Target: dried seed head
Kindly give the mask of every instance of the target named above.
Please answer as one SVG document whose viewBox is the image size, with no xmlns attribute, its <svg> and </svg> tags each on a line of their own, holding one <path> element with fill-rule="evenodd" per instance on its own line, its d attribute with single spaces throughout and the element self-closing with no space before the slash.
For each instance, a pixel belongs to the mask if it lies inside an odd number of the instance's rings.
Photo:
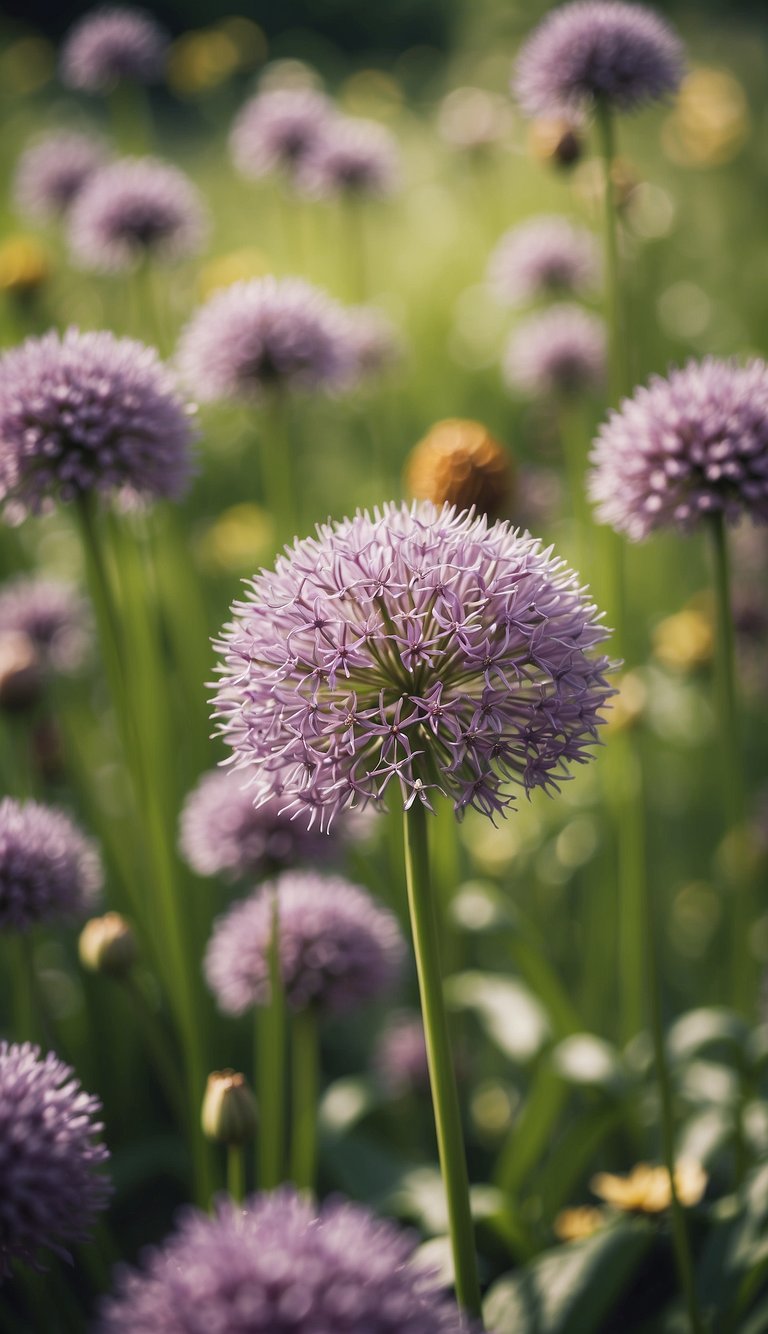
<svg viewBox="0 0 768 1334">
<path fill-rule="evenodd" d="M 412 451 L 407 464 L 407 485 L 409 492 L 419 500 L 430 500 L 437 505 L 448 503 L 462 510 L 473 508 L 491 518 L 498 517 L 508 506 L 512 497 L 514 472 L 508 454 L 480 422 L 461 419 L 446 419 L 436 423 Z"/>
</svg>

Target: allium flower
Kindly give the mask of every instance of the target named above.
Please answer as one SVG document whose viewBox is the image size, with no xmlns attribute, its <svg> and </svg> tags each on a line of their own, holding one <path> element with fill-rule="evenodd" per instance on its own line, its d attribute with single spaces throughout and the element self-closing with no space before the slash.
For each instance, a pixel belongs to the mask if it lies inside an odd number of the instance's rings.
<svg viewBox="0 0 768 1334">
<path fill-rule="evenodd" d="M 61 66 L 62 79 L 67 86 L 92 92 L 107 91 L 123 79 L 149 84 L 162 76 L 168 44 L 167 35 L 150 14 L 138 9 L 115 7 L 93 10 L 78 21 L 69 32 L 62 51 Z"/>
<path fill-rule="evenodd" d="M 70 244 L 74 257 L 83 268 L 107 272 L 117 272 L 134 267 L 146 257 L 168 263 L 196 253 L 202 249 L 207 229 L 206 215 L 196 187 L 178 168 L 152 158 L 123 158 L 103 168 L 92 176 L 75 201 L 70 216 Z"/>
<path fill-rule="evenodd" d="M 377 122 L 354 118 L 338 118 L 325 126 L 322 134 L 307 154 L 298 163 L 294 177 L 297 188 L 311 197 L 324 198 L 340 194 L 384 197 L 394 192 L 399 184 L 399 154 L 396 140 L 389 130 Z"/>
<path fill-rule="evenodd" d="M 62 811 L 31 801 L 21 803 L 8 796 L 0 801 L 0 930 L 24 931 L 38 923 L 63 918 L 83 918 L 91 912 L 99 897 L 103 883 L 102 865 L 95 847 Z"/>
<path fill-rule="evenodd" d="M 605 380 L 607 352 L 605 328 L 601 319 L 578 306 L 562 303 L 527 318 L 517 326 L 507 346 L 503 360 L 504 377 L 510 388 L 541 397 L 555 394 L 568 396 L 583 393 L 600 386 Z"/>
<path fill-rule="evenodd" d="M 204 774 L 185 802 L 180 821 L 180 849 L 185 860 L 196 873 L 202 876 L 225 876 L 232 879 L 241 879 L 247 876 L 258 878 L 279 868 L 290 867 L 302 862 L 311 863 L 327 858 L 331 849 L 328 839 L 317 831 L 308 831 L 303 823 L 283 813 L 278 783 L 272 798 L 256 808 L 246 774 L 235 773 L 230 769 L 218 768 Z"/>
<path fill-rule="evenodd" d="M 99 1100 L 83 1091 L 72 1068 L 50 1053 L 43 1058 L 37 1046 L 0 1041 L 0 1280 L 9 1275 L 12 1261 L 17 1260 L 38 1267 L 38 1252 L 44 1248 L 68 1259 L 67 1245 L 87 1240 L 98 1213 L 106 1207 L 110 1191 L 109 1179 L 98 1170 L 109 1157 L 108 1149 L 96 1138 L 104 1127 L 95 1119 L 102 1108 Z"/>
<path fill-rule="evenodd" d="M 62 337 L 53 332 L 29 339 L 0 358 L 0 501 L 5 503 L 7 517 L 15 521 L 49 506 L 56 499 L 66 502 L 92 491 L 122 490 L 144 497 L 178 498 L 185 491 L 192 471 L 190 407 L 179 397 L 172 378 L 153 350 L 134 340 L 117 338 L 107 331 L 82 333 L 71 328 Z"/>
<path fill-rule="evenodd" d="M 289 1005 L 296 1011 L 312 1006 L 323 1012 L 342 1013 L 389 990 L 395 980 L 404 956 L 404 944 L 396 918 L 364 890 L 339 877 L 325 877 L 313 872 L 286 872 L 275 882 L 266 882 L 251 897 L 237 903 L 217 921 L 205 957 L 205 976 L 223 1012 L 234 1015 L 269 1003 L 269 947 L 272 936 L 275 893 L 279 920 L 279 946 L 282 976 Z"/>
<path fill-rule="evenodd" d="M 103 1303 L 97 1334 L 194 1334 L 203 1329 L 226 1334 L 396 1334 L 466 1334 L 467 1329 L 455 1304 L 442 1293 L 433 1274 L 414 1263 L 414 1237 L 388 1220 L 378 1219 L 364 1207 L 336 1198 L 318 1206 L 287 1187 L 273 1193 L 250 1196 L 242 1206 L 220 1199 L 212 1216 L 190 1209 L 183 1213 L 178 1229 L 161 1247 L 148 1252 L 141 1270 L 122 1269 L 116 1295 Z"/>
<path fill-rule="evenodd" d="M 105 164 L 108 155 L 105 145 L 93 136 L 71 131 L 56 131 L 46 135 L 26 148 L 18 162 L 14 183 L 14 196 L 17 209 L 32 218 L 42 220 L 66 214 L 83 187 L 96 171 Z"/>
<path fill-rule="evenodd" d="M 90 642 L 89 608 L 85 600 L 72 585 L 55 579 L 30 575 L 21 575 L 0 584 L 0 634 L 19 633 L 27 636 L 33 645 L 43 666 L 54 672 L 70 673 L 76 671 L 83 664 Z"/>
<path fill-rule="evenodd" d="M 339 388 L 355 376 L 355 358 L 346 315 L 340 306 L 318 289 L 301 279 L 276 280 L 273 276 L 237 283 L 215 294 L 198 310 L 182 333 L 177 357 L 182 374 L 201 400 L 208 401 L 231 396 L 252 399 L 278 388 L 301 391 Z"/>
<path fill-rule="evenodd" d="M 365 380 L 385 373 L 395 367 L 402 358 L 403 350 L 402 337 L 384 313 L 372 306 L 360 306 L 347 309 L 348 329 L 355 366 L 355 376 Z"/>
<path fill-rule="evenodd" d="M 230 137 L 230 148 L 236 168 L 246 177 L 259 178 L 278 168 L 292 172 L 314 146 L 336 114 L 330 99 L 316 89 L 302 88 L 278 88 L 259 93 L 245 104 L 235 120 Z"/>
<path fill-rule="evenodd" d="M 422 1020 L 418 1015 L 402 1014 L 391 1021 L 378 1040 L 374 1056 L 374 1070 L 381 1085 L 389 1096 L 396 1097 L 410 1093 L 427 1093 L 430 1086 L 426 1042 Z"/>
<path fill-rule="evenodd" d="M 542 215 L 530 219 L 505 233 L 491 255 L 488 268 L 488 279 L 498 299 L 509 305 L 518 306 L 541 297 L 569 294 L 586 294 L 597 286 L 600 270 L 599 253 L 594 236 L 590 231 L 574 224 L 564 216 Z"/>
<path fill-rule="evenodd" d="M 425 503 L 411 507 L 396 504 L 317 528 L 317 536 L 297 543 L 277 560 L 275 571 L 256 576 L 217 646 L 225 656 L 217 702 L 220 727 L 240 766 L 252 768 L 255 799 L 268 799 L 279 772 L 284 806 L 326 826 L 347 806 L 380 805 L 391 780 L 398 780 L 406 803 L 427 799 L 430 787 L 450 796 L 458 813 L 471 805 L 490 816 L 513 803 L 507 783 L 555 790 L 569 763 L 586 761 L 596 740 L 601 708 L 611 693 L 606 681 L 607 659 L 591 651 L 608 636 L 598 613 L 563 562 L 508 526 Z"/>
<path fill-rule="evenodd" d="M 732 522 L 746 514 L 756 521 L 768 522 L 768 366 L 758 359 L 745 366 L 709 358 L 674 371 L 667 378 L 653 377 L 647 387 L 639 388 L 602 427 L 593 448 L 589 488 L 599 519 L 638 541 L 659 527 L 673 526 L 688 530 L 708 515 L 719 512 Z"/>
<path fill-rule="evenodd" d="M 576 0 L 549 13 L 524 45 L 519 55 L 513 87 L 524 110 L 531 115 L 578 114 L 598 102 L 629 112 L 677 91 L 685 67 L 682 43 L 666 21 L 645 6 L 623 3 L 618 0 Z"/>
</svg>

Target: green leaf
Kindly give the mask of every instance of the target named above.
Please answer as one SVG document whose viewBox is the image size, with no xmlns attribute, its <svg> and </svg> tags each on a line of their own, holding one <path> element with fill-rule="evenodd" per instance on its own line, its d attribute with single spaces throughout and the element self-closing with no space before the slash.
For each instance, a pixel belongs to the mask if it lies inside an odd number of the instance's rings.
<svg viewBox="0 0 768 1334">
<path fill-rule="evenodd" d="M 697 1270 L 697 1284 L 702 1305 L 723 1312 L 744 1302 L 754 1290 L 749 1275 L 756 1274 L 759 1278 L 768 1259 L 768 1166 L 763 1166 L 749 1176 L 732 1202 L 732 1208 L 713 1229 L 701 1255 Z"/>
<path fill-rule="evenodd" d="M 553 1067 L 567 1083 L 599 1088 L 615 1093 L 623 1091 L 627 1082 L 625 1069 L 618 1051 L 611 1044 L 591 1033 L 576 1033 L 562 1040 L 554 1049 L 551 1055 Z"/>
<path fill-rule="evenodd" d="M 526 1268 L 501 1279 L 490 1289 L 484 1307 L 486 1326 L 497 1334 L 596 1334 L 625 1286 L 630 1281 L 652 1241 L 653 1229 L 641 1220 L 622 1219 L 614 1225 L 600 1231 L 582 1242 L 570 1243 L 545 1252 Z"/>
<path fill-rule="evenodd" d="M 511 978 L 478 972 L 465 972 L 449 978 L 446 983 L 446 1002 L 455 1008 L 473 1011 L 489 1037 L 504 1055 L 517 1064 L 529 1063 L 539 1052 L 551 1037 L 551 1025 L 544 1008 L 523 983 Z"/>
<path fill-rule="evenodd" d="M 736 1013 L 724 1007 L 710 1007 L 689 1011 L 676 1020 L 668 1030 L 667 1043 L 670 1060 L 674 1063 L 686 1062 L 705 1053 L 712 1059 L 720 1055 L 727 1061 L 732 1061 L 735 1053 L 743 1053 L 748 1037 L 748 1029 L 743 1019 Z"/>
<path fill-rule="evenodd" d="M 529 1171 L 532 1171 L 551 1138 L 553 1128 L 567 1095 L 567 1088 L 559 1076 L 547 1061 L 539 1066 L 529 1094 L 520 1113 L 515 1119 L 498 1159 L 494 1177 L 496 1184 L 506 1193 L 515 1194 Z"/>
</svg>

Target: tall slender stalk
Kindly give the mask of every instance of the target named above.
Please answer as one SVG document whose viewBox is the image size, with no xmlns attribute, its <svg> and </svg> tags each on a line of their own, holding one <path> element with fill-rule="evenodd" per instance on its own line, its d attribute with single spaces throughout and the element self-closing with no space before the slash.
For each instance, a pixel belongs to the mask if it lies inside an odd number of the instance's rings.
<svg viewBox="0 0 768 1334">
<path fill-rule="evenodd" d="M 425 807 L 418 800 L 404 815 L 405 861 L 409 909 L 416 960 L 440 1163 L 447 1201 L 456 1290 L 459 1303 L 471 1316 L 480 1317 L 481 1299 L 477 1269 L 468 1177 L 457 1088 L 451 1052 L 440 964 L 437 927 L 430 874 Z"/>
<path fill-rule="evenodd" d="M 716 616 L 715 659 L 721 756 L 722 799 L 727 833 L 734 837 L 732 887 L 734 894 L 732 921 L 732 981 L 735 1005 L 749 1012 L 754 1000 L 754 968 L 751 964 L 748 936 L 753 910 L 750 877 L 743 872 L 741 839 L 745 822 L 745 792 L 742 751 L 743 739 L 736 678 L 735 640 L 730 588 L 729 558 L 726 526 L 722 514 L 715 514 L 709 520 Z"/>
<path fill-rule="evenodd" d="M 243 1146 L 238 1144 L 229 1144 L 227 1148 L 227 1190 L 232 1199 L 237 1203 L 241 1203 L 245 1193 L 245 1167 Z"/>
<path fill-rule="evenodd" d="M 279 921 L 278 898 L 275 890 L 272 905 L 272 931 L 269 949 L 270 1000 L 268 1005 L 260 1007 L 256 1013 L 256 1083 L 259 1111 L 258 1163 L 260 1189 L 269 1190 L 279 1185 L 284 1178 L 285 1070 L 286 1025 L 285 999 L 279 952 Z"/>
<path fill-rule="evenodd" d="M 281 546 L 298 532 L 300 516 L 299 499 L 294 475 L 296 463 L 288 420 L 288 404 L 285 392 L 275 387 L 269 394 L 262 411 L 261 450 L 261 466 L 263 493 L 274 523 L 277 540 Z"/>
<path fill-rule="evenodd" d="M 292 1025 L 292 1085 L 293 1107 L 291 1159 L 291 1178 L 299 1190 L 313 1191 L 315 1186 L 317 1147 L 318 1081 L 318 1049 L 317 1016 L 311 1007 L 294 1014 Z"/>
</svg>

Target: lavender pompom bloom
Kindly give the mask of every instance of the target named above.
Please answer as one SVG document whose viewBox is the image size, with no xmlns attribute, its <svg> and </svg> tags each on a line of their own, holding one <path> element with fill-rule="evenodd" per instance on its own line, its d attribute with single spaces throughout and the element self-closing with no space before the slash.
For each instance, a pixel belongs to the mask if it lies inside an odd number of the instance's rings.
<svg viewBox="0 0 768 1334">
<path fill-rule="evenodd" d="M 522 321 L 517 327 L 508 343 L 503 360 L 504 377 L 510 388 L 535 396 L 545 397 L 550 395 L 571 396 L 587 392 L 601 386 L 605 380 L 607 352 L 605 328 L 601 319 L 578 306 L 565 303 L 553 306 Z"/>
<path fill-rule="evenodd" d="M 283 813 L 279 793 L 256 808 L 246 775 L 219 768 L 204 774 L 185 802 L 180 820 L 180 850 L 187 864 L 199 875 L 207 877 L 220 876 L 235 880 L 250 876 L 257 879 L 276 870 L 303 862 L 315 863 L 328 857 L 332 847 L 325 836 Z"/>
<path fill-rule="evenodd" d="M 98 1099 L 83 1091 L 72 1068 L 50 1053 L 43 1058 L 37 1046 L 0 1041 L 0 1280 L 8 1276 L 13 1259 L 38 1267 L 38 1251 L 46 1249 L 69 1259 L 66 1246 L 86 1241 L 99 1212 L 106 1207 L 111 1188 L 108 1178 L 98 1170 L 109 1158 L 108 1150 L 97 1138 L 103 1127 L 96 1119 L 102 1107 Z"/>
<path fill-rule="evenodd" d="M 240 765 L 252 771 L 254 799 L 270 797 L 278 773 L 284 807 L 326 827 L 347 806 L 381 805 L 390 782 L 397 780 L 406 806 L 436 789 L 451 798 L 459 815 L 470 805 L 491 816 L 512 804 L 509 783 L 555 790 L 570 763 L 587 761 L 598 735 L 601 709 L 611 691 L 605 678 L 609 660 L 592 652 L 609 634 L 573 572 L 535 540 L 501 524 L 426 502 L 412 506 L 392 504 L 319 529 L 278 557 L 275 570 L 256 576 L 217 645 L 224 656 L 217 701 L 220 729 Z"/>
<path fill-rule="evenodd" d="M 378 1081 L 389 1097 L 397 1097 L 411 1093 L 425 1093 L 429 1091 L 430 1084 L 425 1034 L 421 1018 L 417 1015 L 402 1014 L 393 1019 L 379 1038 L 374 1055 L 374 1068 Z"/>
<path fill-rule="evenodd" d="M 145 498 L 178 498 L 186 490 L 192 471 L 190 407 L 179 397 L 171 376 L 152 349 L 132 339 L 119 339 L 108 332 L 81 333 L 71 328 L 61 337 L 55 332 L 29 339 L 0 358 L 0 501 L 5 503 L 7 517 L 14 522 L 50 506 L 55 499 L 67 502 L 93 491 L 106 492 L 117 490 Z"/>
<path fill-rule="evenodd" d="M 39 923 L 62 919 L 85 919 L 97 904 L 103 884 L 103 870 L 95 846 L 62 811 L 31 801 L 21 803 L 7 796 L 0 803 L 0 930 L 25 931 Z"/>
<path fill-rule="evenodd" d="M 434 1275 L 414 1263 L 415 1238 L 388 1220 L 378 1219 L 364 1207 L 336 1198 L 318 1206 L 286 1186 L 271 1194 L 252 1195 L 241 1205 L 219 1199 L 213 1217 L 191 1209 L 185 1211 L 176 1232 L 161 1246 L 146 1253 L 141 1270 L 121 1270 L 116 1296 L 104 1300 L 96 1334 L 195 1334 L 203 1329 L 228 1334 L 386 1334 L 469 1334 L 455 1303 L 443 1294 Z"/>
<path fill-rule="evenodd" d="M 58 580 L 39 576 L 21 575 L 0 584 L 0 634 L 23 634 L 30 640 L 44 668 L 55 673 L 72 673 L 80 668 L 86 656 L 90 642 L 89 606 L 72 585 Z"/>
<path fill-rule="evenodd" d="M 66 214 L 86 183 L 107 161 L 107 150 L 103 143 L 92 136 L 72 131 L 57 131 L 46 135 L 27 147 L 19 159 L 14 182 L 14 196 L 17 210 L 33 219 L 43 221 Z"/>
<path fill-rule="evenodd" d="M 230 136 L 230 149 L 235 165 L 242 175 L 256 180 L 277 168 L 292 172 L 319 140 L 328 124 L 334 119 L 336 113 L 329 98 L 316 90 L 308 88 L 276 88 L 259 93 L 245 104 L 236 118 Z"/>
<path fill-rule="evenodd" d="M 768 523 L 768 365 L 759 359 L 745 365 L 709 358 L 671 372 L 668 378 L 652 377 L 647 387 L 640 387 L 600 429 L 591 456 L 590 496 L 597 507 L 598 518 L 634 540 L 644 539 L 655 529 L 672 526 L 687 530 L 711 514 L 720 514 L 734 523 L 745 514 L 754 520 Z"/>
<path fill-rule="evenodd" d="M 117 272 L 133 268 L 144 259 L 171 262 L 198 253 L 204 244 L 207 227 L 206 215 L 197 189 L 179 169 L 155 158 L 122 158 L 103 168 L 92 177 L 77 198 L 70 214 L 70 247 L 78 263 L 89 270 Z"/>
<path fill-rule="evenodd" d="M 684 70 L 684 54 L 681 42 L 669 25 L 656 13 L 642 5 L 621 3 L 617 0 L 577 0 L 554 10 L 544 18 L 520 51 L 513 86 L 525 113 L 533 116 L 557 113 L 578 115 L 596 103 L 613 107 L 620 111 L 631 111 L 676 92 Z"/>
<path fill-rule="evenodd" d="M 253 400 L 280 388 L 289 391 L 335 390 L 353 379 L 356 367 L 346 315 L 340 306 L 320 290 L 301 279 L 268 277 L 235 283 L 216 293 L 198 310 L 181 334 L 177 358 L 181 373 L 202 402 L 232 397 Z"/>
<path fill-rule="evenodd" d="M 147 84 L 161 78 L 168 45 L 167 35 L 150 14 L 140 9 L 113 7 L 93 10 L 77 22 L 69 32 L 62 51 L 61 66 L 62 79 L 67 86 L 91 92 L 108 91 L 123 79 Z"/>
<path fill-rule="evenodd" d="M 386 992 L 393 985 L 404 957 L 404 943 L 396 918 L 366 891 L 339 877 L 288 871 L 275 882 L 267 882 L 246 900 L 237 903 L 216 923 L 205 957 L 205 977 L 223 1012 L 233 1015 L 270 1003 L 269 950 L 273 925 L 273 907 L 276 894 L 281 969 L 288 1004 L 296 1011 L 311 1006 L 324 1013 L 343 1013 Z"/>
<path fill-rule="evenodd" d="M 312 149 L 297 165 L 294 184 L 304 193 L 314 198 L 326 198 L 341 194 L 382 197 L 392 194 L 399 184 L 399 154 L 395 137 L 382 125 L 365 119 L 340 118 L 328 125 Z"/>
<path fill-rule="evenodd" d="M 499 301 L 512 306 L 518 306 L 539 298 L 567 294 L 584 295 L 594 290 L 598 282 L 600 270 L 599 252 L 593 234 L 586 229 L 575 225 L 566 217 L 555 215 L 542 215 L 528 220 L 505 233 L 492 253 L 488 268 L 488 279 Z"/>
</svg>

